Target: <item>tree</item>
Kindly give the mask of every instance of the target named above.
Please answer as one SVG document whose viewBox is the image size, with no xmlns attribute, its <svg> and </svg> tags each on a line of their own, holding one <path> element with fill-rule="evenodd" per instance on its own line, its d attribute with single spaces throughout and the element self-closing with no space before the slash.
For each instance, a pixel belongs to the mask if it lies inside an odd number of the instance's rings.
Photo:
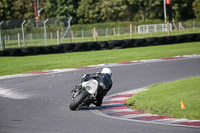
<svg viewBox="0 0 200 133">
<path fill-rule="evenodd" d="M 200 0 L 194 0 L 193 5 L 192 3 L 194 13 L 197 19 L 200 19 Z"/>
<path fill-rule="evenodd" d="M 163 0 L 127 0 L 131 3 L 132 3 L 137 10 L 137 14 L 135 19 L 138 20 L 138 19 L 142 19 L 143 21 L 147 19 L 162 19 L 164 18 L 163 13 L 164 15 L 163 8 Z M 167 14 L 168 20 L 170 20 L 174 19 L 177 21 L 190 19 L 194 17 L 194 15 L 192 9 L 192 2 L 195 0 L 171 0 L 171 4 L 166 6 L 167 8 Z"/>
<path fill-rule="evenodd" d="M 34 18 L 34 13 L 33 2 L 21 0 L 19 0 L 11 2 L 13 3 L 13 6 L 11 10 L 12 10 L 12 18 L 17 19 L 29 19 Z"/>
<path fill-rule="evenodd" d="M 12 0 L 2 0 L 0 3 L 0 21 L 3 20 L 11 19 L 12 18 L 11 14 L 12 15 L 11 11 L 12 5 Z"/>
<path fill-rule="evenodd" d="M 135 18 L 133 19 L 137 20 L 141 20 L 143 21 L 147 19 L 153 19 L 157 18 L 155 19 L 162 18 L 163 16 L 163 3 L 162 1 L 164 0 L 155 0 L 157 1 L 153 0 L 128 0 L 129 3 L 132 4 L 132 8 L 134 8 L 136 13 Z"/>
<path fill-rule="evenodd" d="M 173 19 L 177 21 L 185 20 L 194 18 L 194 14 L 192 8 L 192 4 L 194 0 L 175 0 L 171 1 L 171 4 L 169 5 L 167 10 L 168 10 L 169 21 L 170 20 L 172 20 Z"/>
<path fill-rule="evenodd" d="M 82 0 L 79 4 L 78 11 L 77 9 L 77 14 L 79 18 L 79 22 L 82 23 L 93 23 L 109 21 L 117 21 L 132 20 L 134 15 L 134 11 L 132 14 L 131 10 L 132 12 L 131 4 L 127 1 L 129 0 L 98 0 L 100 1 L 92 0 Z"/>
<path fill-rule="evenodd" d="M 99 6 L 98 7 L 99 3 L 99 0 L 81 0 L 79 4 L 79 6 L 77 10 L 77 15 L 79 19 L 78 20 L 79 23 L 92 23 L 101 22 L 100 9 L 98 8 Z"/>
<path fill-rule="evenodd" d="M 134 13 L 131 13 L 130 9 L 129 11 L 129 4 L 127 0 L 108 0 L 110 1 L 104 0 L 100 0 L 100 7 L 99 5 L 100 11 L 100 16 L 102 17 L 102 21 L 117 21 L 130 20 L 132 17 Z"/>
<path fill-rule="evenodd" d="M 40 14 L 40 18 L 63 17 L 73 17 L 72 23 L 93 23 L 109 21 L 119 21 L 134 20 L 134 21 L 143 20 L 144 21 L 148 19 L 164 19 L 163 4 L 163 0 L 39 0 L 39 8 L 37 9 L 43 8 L 43 10 Z M 17 19 L 21 19 L 21 20 L 34 18 L 34 7 L 33 0 L 1 0 L 0 5 L 0 20 Z M 171 0 L 171 4 L 167 6 L 167 14 L 168 20 L 174 20 L 178 21 L 190 19 L 194 18 L 195 16 L 200 19 L 199 14 L 200 10 L 199 6 L 200 0 Z"/>
<path fill-rule="evenodd" d="M 44 8 L 44 14 L 43 16 L 47 18 L 52 17 L 57 17 L 62 16 L 69 17 L 73 17 L 72 21 L 74 22 L 78 22 L 76 21 L 77 19 L 76 10 L 78 7 L 78 2 L 81 0 L 55 0 L 57 1 L 53 0 L 45 0 L 47 1 L 42 3 L 44 4 L 42 4 Z"/>
</svg>

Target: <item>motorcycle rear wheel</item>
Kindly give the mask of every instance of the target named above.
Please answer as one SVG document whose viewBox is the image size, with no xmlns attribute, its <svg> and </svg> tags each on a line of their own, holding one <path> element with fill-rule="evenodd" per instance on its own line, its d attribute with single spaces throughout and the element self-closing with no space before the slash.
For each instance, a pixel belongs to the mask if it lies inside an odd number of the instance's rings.
<svg viewBox="0 0 200 133">
<path fill-rule="evenodd" d="M 83 101 L 88 95 L 89 93 L 85 90 L 82 91 L 76 96 L 74 100 L 69 106 L 70 109 L 72 110 L 76 110 Z"/>
</svg>

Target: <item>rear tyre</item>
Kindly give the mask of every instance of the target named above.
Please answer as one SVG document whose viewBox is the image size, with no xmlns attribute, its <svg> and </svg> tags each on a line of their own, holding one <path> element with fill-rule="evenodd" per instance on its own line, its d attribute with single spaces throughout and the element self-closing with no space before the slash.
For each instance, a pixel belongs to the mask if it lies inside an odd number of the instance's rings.
<svg viewBox="0 0 200 133">
<path fill-rule="evenodd" d="M 70 103 L 69 107 L 71 110 L 76 110 L 83 101 L 89 94 L 86 90 L 82 90 L 84 91 L 81 91 L 71 104 Z"/>
</svg>

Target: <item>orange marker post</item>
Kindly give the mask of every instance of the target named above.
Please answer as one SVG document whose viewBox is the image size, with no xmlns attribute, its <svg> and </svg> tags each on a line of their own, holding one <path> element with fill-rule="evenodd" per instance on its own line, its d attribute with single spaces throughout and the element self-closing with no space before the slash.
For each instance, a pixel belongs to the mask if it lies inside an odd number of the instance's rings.
<svg viewBox="0 0 200 133">
<path fill-rule="evenodd" d="M 181 102 L 181 109 L 185 109 L 186 108 L 182 100 Z"/>
</svg>

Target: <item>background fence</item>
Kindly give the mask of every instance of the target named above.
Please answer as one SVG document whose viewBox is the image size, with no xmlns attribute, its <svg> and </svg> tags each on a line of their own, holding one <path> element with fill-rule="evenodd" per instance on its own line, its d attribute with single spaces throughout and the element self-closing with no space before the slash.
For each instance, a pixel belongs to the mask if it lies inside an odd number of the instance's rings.
<svg viewBox="0 0 200 133">
<path fill-rule="evenodd" d="M 1 21 L 0 30 L 0 38 L 1 50 L 2 48 L 3 47 L 8 48 L 17 47 L 36 46 L 48 45 L 59 44 L 69 26 L 70 26 L 68 22 L 71 20 L 68 18 L 50 18 L 48 19 L 35 21 L 35 19 L 23 20 L 17 20 Z M 69 37 L 69 34 L 64 36 L 67 37 L 65 38 Z"/>
<path fill-rule="evenodd" d="M 104 27 L 88 29 L 71 30 L 71 33 L 70 31 L 69 18 L 50 18 L 48 19 L 35 21 L 35 19 L 25 20 L 13 20 L 0 22 L 0 40 L 1 50 L 5 48 L 23 47 L 32 46 L 38 46 L 53 45 L 63 43 L 69 43 L 70 41 L 75 42 L 84 42 L 97 41 L 116 40 L 134 38 L 155 37 L 172 35 L 176 35 L 188 33 L 200 33 L 200 21 L 180 22 L 170 24 L 170 32 L 166 32 L 166 25 L 164 30 L 155 30 L 155 25 L 145 25 L 146 28 L 141 29 L 142 26 L 130 25 L 132 24 L 122 27 Z M 158 25 L 157 28 L 162 27 L 162 25 Z M 138 34 L 143 30 L 142 34 Z M 71 41 L 70 39 L 71 36 Z"/>
<path fill-rule="evenodd" d="M 165 32 L 172 31 L 172 24 L 170 23 L 166 24 L 158 24 L 144 25 L 140 25 L 136 28 L 138 28 L 138 33 L 141 34 L 151 33 L 154 32 L 154 33 L 161 32 Z"/>
</svg>

